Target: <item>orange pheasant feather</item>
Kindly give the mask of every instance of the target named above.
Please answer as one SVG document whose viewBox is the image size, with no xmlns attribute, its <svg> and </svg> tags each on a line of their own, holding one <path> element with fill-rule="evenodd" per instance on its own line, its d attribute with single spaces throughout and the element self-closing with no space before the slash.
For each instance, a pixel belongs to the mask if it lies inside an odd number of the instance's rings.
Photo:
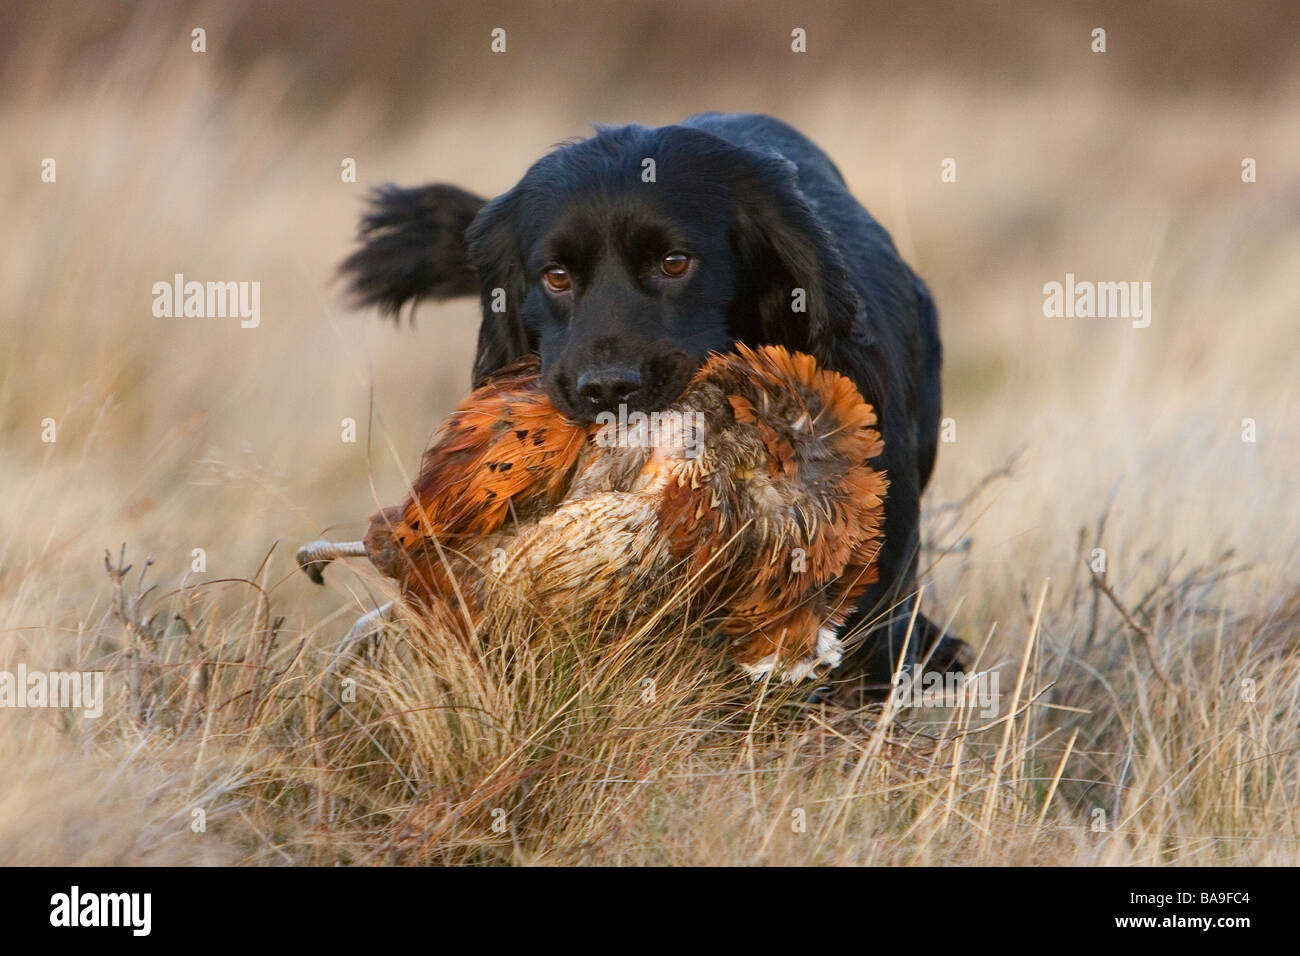
<svg viewBox="0 0 1300 956">
<path fill-rule="evenodd" d="M 450 415 L 427 454 L 407 502 L 374 515 L 363 548 L 378 569 L 401 582 L 404 595 L 445 621 L 460 617 L 457 601 L 475 627 L 520 607 L 578 622 L 621 614 L 633 624 L 637 609 L 681 598 L 690 583 L 693 606 L 713 614 L 735 660 L 754 676 L 772 671 L 794 681 L 840 660 L 836 630 L 875 576 L 887 477 L 870 466 L 883 450 L 874 412 L 846 377 L 819 368 L 812 357 L 771 346 L 752 350 L 741 346 L 735 354 L 713 356 L 699 369 L 678 401 L 664 412 L 584 427 L 567 420 L 552 406 L 538 383 L 536 359 L 515 365 L 475 392 Z"/>
</svg>

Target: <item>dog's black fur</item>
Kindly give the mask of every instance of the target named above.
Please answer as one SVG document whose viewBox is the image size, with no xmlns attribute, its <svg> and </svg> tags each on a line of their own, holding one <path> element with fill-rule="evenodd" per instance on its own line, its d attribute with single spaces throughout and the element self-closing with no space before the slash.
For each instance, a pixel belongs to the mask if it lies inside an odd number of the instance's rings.
<svg viewBox="0 0 1300 956">
<path fill-rule="evenodd" d="M 556 408 L 580 421 L 621 402 L 648 412 L 670 404 L 708 353 L 746 344 L 778 344 L 813 354 L 823 365 L 849 376 L 880 415 L 885 450 L 877 463 L 889 476 L 879 582 L 868 591 L 844 633 L 861 623 L 874 629 L 833 675 L 857 683 L 888 684 L 911 617 L 919 542 L 920 497 L 935 464 L 940 414 L 940 343 L 935 305 L 924 284 L 901 259 L 887 233 L 850 194 L 838 169 L 812 142 L 784 123 L 761 115 L 700 114 L 671 127 L 598 127 L 595 137 L 561 146 L 535 163 L 515 187 L 490 202 L 448 185 L 379 189 L 360 231 L 361 248 L 342 264 L 357 300 L 396 314 L 406 302 L 478 293 L 483 306 L 473 378 L 476 383 L 529 352 L 541 353 L 544 384 Z M 965 645 L 919 616 L 908 664 L 918 651 L 942 669 L 965 665 Z M 669 252 L 690 256 L 686 274 L 674 279 L 660 267 Z M 557 293 L 544 283 L 542 273 L 555 266 L 566 270 L 570 288 Z"/>
</svg>

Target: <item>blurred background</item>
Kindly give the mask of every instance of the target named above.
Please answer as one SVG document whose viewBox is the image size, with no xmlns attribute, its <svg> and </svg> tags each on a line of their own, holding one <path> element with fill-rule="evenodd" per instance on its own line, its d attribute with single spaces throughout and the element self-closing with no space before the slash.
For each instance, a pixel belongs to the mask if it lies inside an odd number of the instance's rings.
<svg viewBox="0 0 1300 956">
<path fill-rule="evenodd" d="M 270 551 L 265 584 L 292 627 L 333 614 L 339 631 L 357 601 L 314 589 L 293 572 L 293 548 L 321 533 L 355 537 L 374 506 L 398 500 L 436 423 L 465 392 L 478 315 L 473 301 L 422 305 L 413 324 L 397 326 L 348 309 L 334 271 L 349 250 L 368 185 L 449 181 L 489 197 L 506 189 L 548 148 L 601 122 L 664 124 L 701 110 L 766 111 L 793 124 L 823 146 L 938 299 L 945 344 L 945 412 L 954 422 L 928 496 L 926 599 L 932 615 L 977 640 L 998 620 L 1021 620 L 1026 593 L 1053 579 L 1050 639 L 1070 642 L 1080 625 L 1061 602 L 1081 573 L 1080 540 L 1110 507 L 1105 539 L 1111 576 L 1139 594 L 1145 577 L 1231 549 L 1256 569 L 1236 584 L 1241 603 L 1264 610 L 1294 594 L 1300 526 L 1296 429 L 1300 359 L 1300 6 L 1287 2 L 914 3 L 870 2 L 528 3 L 150 3 L 8 0 L 0 11 L 0 200 L 7 226 L 0 235 L 0 631 L 29 653 L 76 646 L 105 610 L 104 548 L 152 555 L 162 583 L 254 576 Z M 179 272 L 190 279 L 261 282 L 261 327 L 243 330 L 236 319 L 155 318 L 151 286 Z M 1154 319 L 1142 330 L 1121 319 L 1045 318 L 1043 284 L 1079 279 L 1152 282 Z M 807 53 L 791 52 L 792 29 L 806 29 Z M 340 440 L 344 418 L 359 423 L 355 445 Z M 491 53 L 492 29 L 506 30 L 506 53 Z M 1242 182 L 1244 158 L 1256 160 L 1258 182 Z M 1095 27 L 1106 29 L 1106 53 L 1091 52 Z M 956 159 L 956 182 L 940 181 L 944 159 Z M 344 160 L 356 160 L 357 183 L 340 177 Z M 44 159 L 56 160 L 56 182 L 42 182 Z M 57 441 L 42 441 L 44 419 L 55 419 Z M 192 51 L 194 28 L 204 29 L 206 52 Z M 1255 421 L 1257 441 L 1243 441 L 1243 419 Z M 207 570 L 190 570 L 201 547 Z"/>
</svg>

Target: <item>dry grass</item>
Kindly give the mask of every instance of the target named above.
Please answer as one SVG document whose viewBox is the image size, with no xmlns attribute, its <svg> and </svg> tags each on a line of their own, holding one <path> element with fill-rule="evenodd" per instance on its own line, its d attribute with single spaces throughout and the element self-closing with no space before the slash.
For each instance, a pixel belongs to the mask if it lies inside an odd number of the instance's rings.
<svg viewBox="0 0 1300 956">
<path fill-rule="evenodd" d="M 1300 257 L 1300 74 L 1287 73 L 1259 94 L 1146 88 L 1082 61 L 1032 87 L 970 84 L 939 72 L 862 74 L 854 61 L 784 75 L 754 91 L 728 73 L 660 99 L 606 85 L 594 105 L 536 83 L 544 64 L 504 93 L 433 95 L 393 122 L 362 87 L 304 112 L 291 65 L 269 56 L 223 73 L 143 20 L 87 68 L 51 28 L 14 55 L 23 86 L 0 104 L 0 123 L 24 149 L 0 157 L 0 201 L 8 212 L 0 278 L 0 668 L 107 668 L 106 715 L 95 721 L 59 711 L 0 711 L 0 863 L 387 863 L 1293 864 L 1300 860 L 1300 618 L 1296 318 L 1294 264 Z M 328 281 L 352 231 L 362 187 L 338 181 L 341 157 L 357 157 L 362 181 L 444 179 L 489 193 L 509 186 L 533 155 L 600 118 L 663 122 L 703 108 L 760 108 L 792 120 L 825 146 L 938 295 L 947 349 L 945 413 L 956 421 L 957 441 L 943 446 L 927 515 L 926 609 L 975 641 L 1005 690 L 997 719 L 925 707 L 895 715 L 839 712 L 736 680 L 699 640 L 671 632 L 595 648 L 592 636 L 509 628 L 481 655 L 416 627 L 392 630 L 378 646 L 328 672 L 336 640 L 385 590 L 371 574 L 333 573 L 328 592 L 312 588 L 293 566 L 292 547 L 322 532 L 354 538 L 373 507 L 398 500 L 432 426 L 465 390 L 476 319 L 473 302 L 424 307 L 415 330 L 396 330 L 345 312 Z M 263 282 L 263 324 L 153 318 L 150 286 L 173 275 Z M 1153 281 L 1154 323 L 1043 319 L 1041 286 L 1065 276 Z M 1104 547 L 1116 605 L 1092 585 L 1092 548 Z M 127 541 L 132 572 L 105 576 L 103 550 Z M 39 183 L 39 158 L 58 158 L 58 184 Z M 1240 183 L 1240 158 L 1259 159 L 1259 183 Z M 941 157 L 958 158 L 958 183 L 939 183 Z M 361 423 L 358 445 L 338 440 L 343 417 Z M 40 443 L 45 417 L 57 419 L 58 442 Z M 1240 440 L 1245 417 L 1258 421 L 1258 443 Z M 192 549 L 206 550 L 206 571 L 191 572 Z"/>
</svg>

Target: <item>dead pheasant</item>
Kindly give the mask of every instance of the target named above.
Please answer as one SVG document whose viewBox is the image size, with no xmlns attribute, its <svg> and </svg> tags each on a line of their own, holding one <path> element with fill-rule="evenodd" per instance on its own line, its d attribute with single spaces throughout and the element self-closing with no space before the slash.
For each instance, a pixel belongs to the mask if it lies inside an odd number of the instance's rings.
<svg viewBox="0 0 1300 956">
<path fill-rule="evenodd" d="M 324 565 L 334 557 L 366 555 L 379 571 L 399 581 L 404 598 L 444 623 L 491 633 L 491 622 L 522 607 L 542 618 L 637 623 L 665 601 L 698 608 L 726 636 L 732 658 L 755 678 L 770 672 L 793 682 L 839 662 L 841 647 L 834 634 L 874 579 L 887 478 L 867 464 L 883 450 L 873 411 L 845 376 L 819 369 L 812 357 L 775 347 L 741 348 L 734 354 L 712 356 L 697 372 L 679 400 L 664 412 L 581 426 L 556 412 L 538 382 L 535 358 L 516 365 L 473 393 L 444 423 L 406 503 L 375 514 L 363 543 L 316 542 L 301 549 L 297 560 L 319 584 Z"/>
</svg>

